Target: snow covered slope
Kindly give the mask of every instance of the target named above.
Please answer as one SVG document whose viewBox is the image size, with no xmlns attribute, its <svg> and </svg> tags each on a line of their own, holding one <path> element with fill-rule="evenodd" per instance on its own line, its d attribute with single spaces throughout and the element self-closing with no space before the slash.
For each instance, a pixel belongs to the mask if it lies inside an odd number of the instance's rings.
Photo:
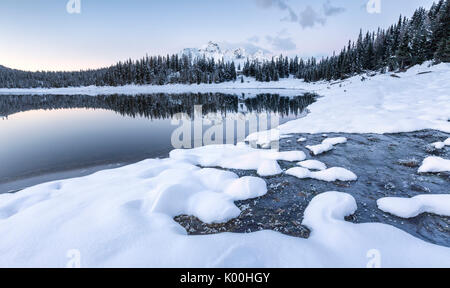
<svg viewBox="0 0 450 288">
<path fill-rule="evenodd" d="M 270 132 L 262 132 L 250 135 L 247 140 L 263 145 L 272 140 L 276 140 L 277 136 L 296 133 L 326 133 L 331 132 L 354 133 L 386 133 L 409 132 L 427 129 L 436 129 L 450 134 L 450 63 L 445 63 L 429 67 L 429 62 L 420 66 L 416 66 L 403 73 L 397 75 L 401 78 L 393 77 L 389 74 L 379 74 L 373 77 L 363 78 L 358 76 L 336 83 L 323 82 L 300 85 L 303 89 L 316 92 L 323 97 L 309 107 L 310 112 L 306 117 L 291 121 Z"/>
</svg>

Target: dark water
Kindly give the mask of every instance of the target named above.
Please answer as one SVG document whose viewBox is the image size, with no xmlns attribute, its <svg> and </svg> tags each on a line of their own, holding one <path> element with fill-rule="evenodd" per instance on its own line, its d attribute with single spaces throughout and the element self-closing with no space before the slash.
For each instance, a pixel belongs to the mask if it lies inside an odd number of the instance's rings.
<svg viewBox="0 0 450 288">
<path fill-rule="evenodd" d="M 98 170 L 115 167 L 149 158 L 164 157 L 174 148 L 171 139 L 173 131 L 179 127 L 182 122 L 171 122 L 179 119 L 182 112 L 188 122 L 200 118 L 203 122 L 203 133 L 210 127 L 217 125 L 226 118 L 234 119 L 238 116 L 243 116 L 258 120 L 272 113 L 279 115 L 281 123 L 304 115 L 306 107 L 314 101 L 315 97 L 309 94 L 296 97 L 284 97 L 279 95 L 265 94 L 250 98 L 243 95 L 239 96 L 220 94 L 180 94 L 174 95 L 157 94 L 153 95 L 126 96 L 122 95 L 98 96 L 0 96 L 0 193 L 9 192 L 47 181 L 90 174 Z M 244 123 L 246 135 L 240 135 L 235 131 L 231 138 L 232 144 L 242 140 L 252 129 L 249 123 Z M 194 108 L 197 104 L 202 106 L 201 114 L 196 116 Z M 191 144 L 198 140 L 193 133 Z"/>
</svg>

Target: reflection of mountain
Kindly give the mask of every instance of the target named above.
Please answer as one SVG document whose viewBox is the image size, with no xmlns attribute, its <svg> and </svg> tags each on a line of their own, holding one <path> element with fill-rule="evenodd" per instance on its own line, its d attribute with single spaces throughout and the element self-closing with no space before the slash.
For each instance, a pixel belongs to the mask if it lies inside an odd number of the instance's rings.
<svg viewBox="0 0 450 288">
<path fill-rule="evenodd" d="M 207 94 L 178 94 L 174 95 L 166 94 L 157 94 L 133 96 L 118 95 L 98 96 L 59 96 L 55 95 L 39 96 L 4 96 L 0 97 L 0 115 L 8 116 L 16 113 L 40 109 L 47 110 L 81 108 L 98 109 L 102 109 L 114 111 L 124 116 L 137 117 L 137 116 L 144 117 L 151 119 L 164 119 L 171 118 L 178 113 L 186 113 L 192 117 L 195 105 L 202 105 L 202 110 L 205 115 L 209 113 L 235 113 L 244 111 L 261 113 L 266 112 L 270 112 L 279 113 L 284 116 L 292 114 L 297 115 L 302 112 L 309 105 L 315 101 L 315 96 L 308 94 L 301 96 L 293 97 L 284 97 L 273 94 L 262 94 L 252 98 L 248 98 L 243 100 L 233 95 L 228 95 L 217 93 L 211 93 Z"/>
</svg>

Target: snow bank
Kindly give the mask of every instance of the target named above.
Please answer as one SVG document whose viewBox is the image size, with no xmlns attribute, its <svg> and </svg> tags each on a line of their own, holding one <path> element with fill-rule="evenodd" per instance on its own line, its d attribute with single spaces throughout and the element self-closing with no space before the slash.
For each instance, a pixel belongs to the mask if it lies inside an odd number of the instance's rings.
<svg viewBox="0 0 450 288">
<path fill-rule="evenodd" d="M 330 168 L 322 171 L 312 172 L 305 168 L 300 167 L 296 167 L 290 169 L 286 171 L 286 174 L 296 177 L 300 179 L 304 179 L 309 178 L 327 182 L 342 181 L 356 181 L 357 177 L 354 173 L 346 169 L 338 167 Z"/>
<path fill-rule="evenodd" d="M 299 162 L 298 165 L 305 168 L 312 170 L 323 170 L 327 169 L 327 166 L 323 163 L 319 161 L 315 160 L 307 160 L 305 161 Z"/>
<path fill-rule="evenodd" d="M 307 158 L 303 151 L 296 151 L 280 152 L 273 150 L 268 150 L 254 149 L 243 143 L 235 145 L 211 145 L 189 150 L 175 150 L 170 153 L 170 158 L 185 161 L 195 165 L 199 165 L 203 167 L 219 167 L 227 169 L 254 170 L 261 176 L 273 176 L 283 173 L 276 160 L 289 161 L 301 161 Z"/>
<path fill-rule="evenodd" d="M 224 221 L 230 217 L 238 215 L 238 210 L 231 201 L 261 195 L 267 191 L 262 179 L 249 177 L 238 178 L 235 174 L 214 169 L 201 169 L 184 162 L 169 159 L 145 161 L 125 167 L 100 172 L 86 177 L 43 184 L 12 194 L 0 194 L 0 267 L 65 267 L 71 260 L 67 253 L 74 250 L 79 252 L 82 267 L 265 267 L 365 267 L 372 264 L 368 252 L 376 250 L 382 257 L 378 262 L 381 267 L 450 267 L 450 249 L 426 243 L 394 227 L 383 224 L 353 224 L 344 221 L 344 217 L 354 213 L 357 208 L 355 200 L 351 195 L 336 192 L 324 193 L 314 198 L 306 210 L 303 223 L 313 231 L 309 239 L 294 238 L 270 231 L 245 234 L 226 233 L 206 236 L 188 236 L 183 228 L 173 220 L 173 216 L 183 213 L 200 216 L 207 221 Z"/>
<path fill-rule="evenodd" d="M 430 173 L 449 172 L 450 170 L 450 160 L 447 160 L 439 157 L 431 156 L 432 157 L 427 157 L 419 168 L 418 172 L 421 173 Z"/>
<path fill-rule="evenodd" d="M 450 195 L 421 195 L 411 198 L 399 198 L 391 197 L 379 199 L 377 202 L 379 209 L 383 211 L 402 218 L 413 218 L 423 213 L 430 213 L 439 215 L 444 216 L 450 216 Z"/>
<path fill-rule="evenodd" d="M 356 76 L 343 81 L 339 84 L 332 85 L 328 82 L 303 83 L 303 89 L 315 92 L 323 97 L 308 107 L 310 113 L 305 117 L 285 123 L 277 128 L 273 135 L 278 135 L 301 133 L 309 133 L 313 134 L 322 133 L 392 133 L 417 131 L 427 129 L 436 129 L 450 134 L 450 80 L 450 63 L 444 63 L 429 67 L 429 62 L 420 66 L 416 66 L 401 74 L 401 78 L 394 78 L 387 74 L 379 74 L 361 81 L 361 76 Z M 418 74 L 425 71 L 429 71 L 432 73 Z M 253 138 L 258 137 L 252 134 Z"/>
</svg>

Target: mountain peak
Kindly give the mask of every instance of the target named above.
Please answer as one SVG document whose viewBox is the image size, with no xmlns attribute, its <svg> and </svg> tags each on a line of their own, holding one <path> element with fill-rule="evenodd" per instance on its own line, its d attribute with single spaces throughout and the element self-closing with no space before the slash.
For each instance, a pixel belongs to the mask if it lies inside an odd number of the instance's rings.
<svg viewBox="0 0 450 288">
<path fill-rule="evenodd" d="M 213 59 L 217 61 L 222 60 L 222 59 L 228 62 L 234 61 L 236 65 L 240 64 L 243 65 L 247 58 L 251 60 L 255 60 L 259 61 L 270 60 L 272 56 L 262 50 L 258 50 L 253 53 L 249 53 L 246 49 L 242 47 L 238 47 L 229 49 L 222 50 L 219 44 L 210 40 L 206 45 L 204 45 L 200 48 L 189 48 L 183 49 L 180 53 L 180 55 L 186 55 L 192 58 L 192 59 L 205 57 L 209 59 Z"/>
</svg>

